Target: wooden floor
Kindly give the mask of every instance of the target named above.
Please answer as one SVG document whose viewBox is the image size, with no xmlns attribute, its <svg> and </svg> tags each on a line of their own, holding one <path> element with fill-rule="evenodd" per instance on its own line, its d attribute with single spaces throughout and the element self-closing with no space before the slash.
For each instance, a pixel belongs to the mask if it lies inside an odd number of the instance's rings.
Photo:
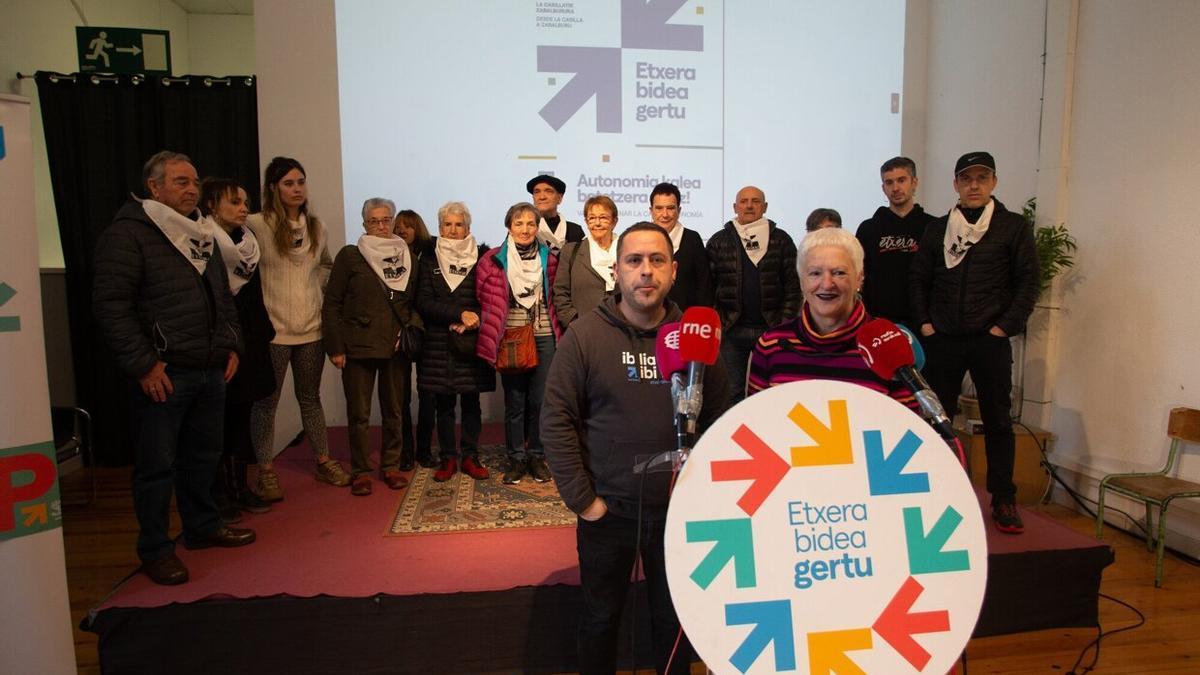
<svg viewBox="0 0 1200 675">
<path fill-rule="evenodd" d="M 1163 589 L 1153 587 L 1153 558 L 1140 540 L 1106 529 L 1106 539 L 1116 548 L 1116 562 L 1103 573 L 1102 592 L 1132 605 L 1146 616 L 1145 626 L 1104 638 L 1096 674 L 1200 673 L 1200 568 L 1167 554 Z M 134 549 L 136 529 L 128 486 L 130 469 L 98 469 L 98 497 L 90 506 L 64 506 L 64 538 L 77 663 L 80 673 L 99 673 L 96 636 L 78 629 L 80 620 L 138 565 Z M 972 640 L 968 648 L 968 673 L 1068 673 L 1083 648 L 1095 638 L 1096 630 L 1050 630 L 1032 633 Z M 1138 617 L 1130 610 L 1102 597 L 1099 607 L 1103 629 L 1107 631 L 1134 624 Z M 1080 532 L 1092 532 L 1093 520 L 1056 504 L 1041 509 Z M 68 503 L 86 495 L 84 470 L 62 478 L 63 498 Z M 1070 570 L 1054 570 L 1050 573 L 1070 574 Z M 1083 663 L 1090 663 L 1091 653 Z"/>
</svg>

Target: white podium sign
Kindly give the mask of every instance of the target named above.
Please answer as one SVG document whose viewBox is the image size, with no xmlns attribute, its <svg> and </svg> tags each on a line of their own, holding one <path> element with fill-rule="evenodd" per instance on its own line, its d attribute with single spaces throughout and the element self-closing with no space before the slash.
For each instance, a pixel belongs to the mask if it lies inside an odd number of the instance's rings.
<svg viewBox="0 0 1200 675">
<path fill-rule="evenodd" d="M 945 673 L 951 669 L 974 630 L 985 590 L 987 558 L 983 519 L 975 493 L 949 447 L 923 420 L 896 401 L 854 384 L 811 380 L 768 389 L 744 400 L 721 417 L 701 438 L 678 479 L 669 510 L 665 542 L 668 579 L 675 608 L 692 643 L 709 668 L 718 673 Z"/>
</svg>

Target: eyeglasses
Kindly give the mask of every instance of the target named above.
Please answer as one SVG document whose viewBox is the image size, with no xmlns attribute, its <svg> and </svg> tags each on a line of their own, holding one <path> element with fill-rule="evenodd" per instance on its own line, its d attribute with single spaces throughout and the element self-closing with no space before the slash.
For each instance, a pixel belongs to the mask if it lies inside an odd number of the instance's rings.
<svg viewBox="0 0 1200 675">
<path fill-rule="evenodd" d="M 375 226 L 390 225 L 393 221 L 389 218 L 375 218 L 373 219 L 368 219 L 365 223 L 370 226 Z"/>
<path fill-rule="evenodd" d="M 612 223 L 612 217 L 605 215 L 600 216 L 589 216 L 585 219 L 587 223 L 591 224 L 595 223 L 600 224 Z"/>
</svg>

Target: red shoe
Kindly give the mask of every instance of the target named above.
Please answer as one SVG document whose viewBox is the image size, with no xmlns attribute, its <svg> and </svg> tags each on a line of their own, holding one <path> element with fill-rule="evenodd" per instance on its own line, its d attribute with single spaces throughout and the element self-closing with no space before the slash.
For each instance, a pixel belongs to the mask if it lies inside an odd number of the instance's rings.
<svg viewBox="0 0 1200 675">
<path fill-rule="evenodd" d="M 447 457 L 443 459 L 439 468 L 434 474 L 434 482 L 445 482 L 453 477 L 457 470 L 457 458 L 453 457 Z"/>
<path fill-rule="evenodd" d="M 488 470 L 479 463 L 477 457 L 473 456 L 468 456 L 462 460 L 462 472 L 476 480 L 486 480 L 490 475 Z"/>
</svg>

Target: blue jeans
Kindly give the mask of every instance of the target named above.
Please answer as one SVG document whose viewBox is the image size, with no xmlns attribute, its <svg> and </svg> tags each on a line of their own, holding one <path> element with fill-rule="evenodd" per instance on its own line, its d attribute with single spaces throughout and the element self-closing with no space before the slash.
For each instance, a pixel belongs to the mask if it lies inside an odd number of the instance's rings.
<svg viewBox="0 0 1200 675">
<path fill-rule="evenodd" d="M 720 348 L 720 356 L 729 378 L 730 386 L 729 406 L 731 407 L 745 398 L 748 364 L 750 355 L 758 339 L 767 328 L 763 326 L 746 326 L 735 323 L 724 331 Z"/>
<path fill-rule="evenodd" d="M 135 453 L 132 491 L 135 511 L 140 529 L 137 544 L 138 556 L 144 561 L 158 560 L 174 553 L 174 543 L 169 535 L 169 511 L 172 492 L 176 495 L 185 540 L 197 541 L 215 533 L 221 526 L 211 490 L 223 444 L 225 385 L 222 368 L 198 369 L 175 367 L 168 364 L 165 371 L 175 389 L 163 403 L 156 403 L 143 393 L 137 383 L 133 383 L 131 412 L 132 418 L 132 437 Z"/>
<path fill-rule="evenodd" d="M 577 648 L 581 675 L 596 673 L 610 674 L 616 671 L 617 642 L 622 612 L 628 593 L 637 539 L 637 521 L 617 516 L 610 512 L 596 522 L 577 519 L 577 548 L 580 564 L 581 586 L 584 607 L 579 620 Z M 641 528 L 641 554 L 649 606 L 653 656 L 657 672 L 664 673 L 680 629 L 680 624 L 671 599 L 666 578 L 664 547 L 665 520 L 643 521 Z M 693 649 L 685 634 L 679 641 L 670 673 L 689 673 Z"/>
<path fill-rule="evenodd" d="M 548 373 L 555 349 L 555 340 L 552 335 L 535 337 L 539 362 L 538 368 L 526 373 L 501 375 L 505 399 L 505 440 L 508 457 L 512 460 L 527 460 L 529 455 L 541 457 L 545 454 L 540 438 L 539 418 Z"/>
</svg>

